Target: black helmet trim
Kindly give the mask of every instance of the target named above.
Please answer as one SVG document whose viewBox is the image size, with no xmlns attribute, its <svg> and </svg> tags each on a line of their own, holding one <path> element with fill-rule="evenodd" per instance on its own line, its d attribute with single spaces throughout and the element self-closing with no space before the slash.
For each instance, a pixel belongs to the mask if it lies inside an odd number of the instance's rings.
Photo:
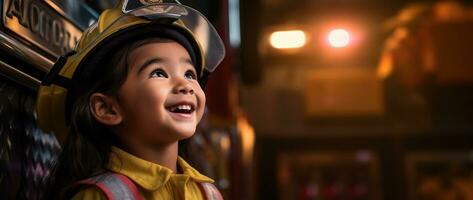
<svg viewBox="0 0 473 200">
<path fill-rule="evenodd" d="M 50 86 L 51 84 L 55 84 L 65 88 L 69 88 L 71 84 L 71 80 L 70 79 L 60 75 L 59 74 L 62 69 L 66 63 L 67 62 L 67 58 L 71 56 L 76 53 L 75 51 L 71 51 L 62 56 L 59 57 L 51 68 L 41 82 L 41 85 L 46 86 Z"/>
</svg>

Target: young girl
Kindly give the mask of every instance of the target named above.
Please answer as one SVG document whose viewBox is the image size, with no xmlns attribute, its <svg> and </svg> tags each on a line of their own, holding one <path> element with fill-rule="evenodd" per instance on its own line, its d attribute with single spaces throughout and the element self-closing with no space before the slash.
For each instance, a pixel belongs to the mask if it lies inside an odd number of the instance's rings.
<svg viewBox="0 0 473 200">
<path fill-rule="evenodd" d="M 63 146 L 62 152 L 51 176 L 51 184 L 45 196 L 49 199 L 222 199 L 220 195 L 210 179 L 191 167 L 184 159 L 178 156 L 178 143 L 192 136 L 203 114 L 205 105 L 205 96 L 202 88 L 208 74 L 214 70 L 224 56 L 224 49 L 222 43 L 215 30 L 203 16 L 193 9 L 179 4 L 159 3 L 155 0 L 124 0 L 117 7 L 105 11 L 101 14 L 97 23 L 84 32 L 74 52 L 59 59 L 43 81 L 38 94 L 37 111 L 39 125 L 47 132 L 53 131 Z"/>
</svg>

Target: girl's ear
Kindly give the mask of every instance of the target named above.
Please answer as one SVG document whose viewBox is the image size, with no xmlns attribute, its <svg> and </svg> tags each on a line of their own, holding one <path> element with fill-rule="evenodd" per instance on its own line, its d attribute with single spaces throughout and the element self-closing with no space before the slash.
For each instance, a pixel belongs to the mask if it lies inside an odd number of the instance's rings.
<svg viewBox="0 0 473 200">
<path fill-rule="evenodd" d="M 101 93 L 94 93 L 90 96 L 89 103 L 90 110 L 95 119 L 99 122 L 110 126 L 117 125 L 121 123 L 123 119 L 122 115 L 119 109 L 119 105 L 115 98 Z"/>
</svg>

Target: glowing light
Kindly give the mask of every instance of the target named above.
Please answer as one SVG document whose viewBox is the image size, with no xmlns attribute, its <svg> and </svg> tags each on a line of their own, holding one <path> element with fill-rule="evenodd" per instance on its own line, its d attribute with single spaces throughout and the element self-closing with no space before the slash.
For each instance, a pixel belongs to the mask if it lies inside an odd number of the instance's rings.
<svg viewBox="0 0 473 200">
<path fill-rule="evenodd" d="M 289 31 L 277 31 L 272 33 L 270 37 L 270 44 L 275 48 L 280 49 L 299 48 L 305 45 L 306 41 L 306 35 L 303 31 L 299 30 L 291 30 Z"/>
<path fill-rule="evenodd" d="M 335 48 L 340 48 L 345 47 L 349 44 L 350 40 L 350 36 L 349 32 L 344 29 L 335 29 L 331 31 L 330 32 L 328 35 L 328 40 L 330 45 Z"/>
</svg>

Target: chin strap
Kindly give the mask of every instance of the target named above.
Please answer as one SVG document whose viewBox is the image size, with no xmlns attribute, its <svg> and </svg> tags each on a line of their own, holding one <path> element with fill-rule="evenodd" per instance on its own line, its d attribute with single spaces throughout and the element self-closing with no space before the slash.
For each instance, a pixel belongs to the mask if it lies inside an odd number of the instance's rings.
<svg viewBox="0 0 473 200">
<path fill-rule="evenodd" d="M 65 77 L 59 74 L 62 69 L 66 63 L 67 62 L 67 58 L 75 54 L 76 53 L 75 51 L 71 51 L 62 56 L 61 55 L 44 78 L 41 83 L 41 85 L 45 86 L 49 86 L 52 84 L 58 85 L 64 88 L 69 88 L 71 85 L 71 79 Z"/>
</svg>

